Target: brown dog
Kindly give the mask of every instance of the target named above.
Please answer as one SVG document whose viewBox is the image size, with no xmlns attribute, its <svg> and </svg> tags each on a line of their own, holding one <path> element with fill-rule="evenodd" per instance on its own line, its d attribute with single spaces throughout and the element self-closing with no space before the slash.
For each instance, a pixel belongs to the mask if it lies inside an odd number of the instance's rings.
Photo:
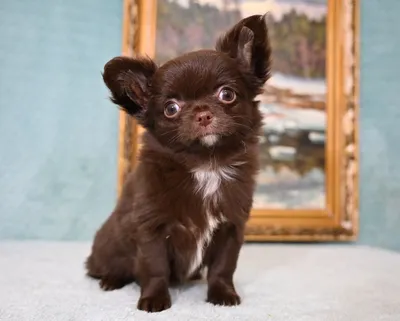
<svg viewBox="0 0 400 321">
<path fill-rule="evenodd" d="M 219 305 L 238 305 L 240 300 L 233 283 L 239 252 L 243 242 L 244 228 L 250 212 L 258 167 L 258 136 L 261 123 L 261 117 L 255 97 L 260 93 L 269 76 L 270 66 L 270 51 L 265 16 L 255 15 L 242 20 L 218 40 L 215 50 L 203 50 L 189 53 L 167 62 L 159 67 L 150 59 L 117 57 L 106 63 L 103 78 L 112 95 L 112 101 L 135 118 L 146 129 L 138 165 L 135 171 L 129 175 L 116 208 L 96 234 L 91 254 L 86 263 L 89 276 L 100 279 L 100 286 L 105 290 L 114 290 L 134 281 L 141 285 L 141 296 L 137 305 L 139 309 L 153 312 L 170 308 L 171 302 L 168 287 L 172 284 L 199 277 L 203 268 L 207 267 L 208 294 L 207 301 Z"/>
</svg>

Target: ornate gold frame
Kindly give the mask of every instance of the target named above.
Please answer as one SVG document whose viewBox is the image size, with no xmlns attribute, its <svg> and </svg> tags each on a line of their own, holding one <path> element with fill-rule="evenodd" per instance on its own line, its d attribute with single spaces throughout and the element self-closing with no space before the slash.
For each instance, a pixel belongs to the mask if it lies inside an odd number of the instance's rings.
<svg viewBox="0 0 400 321">
<path fill-rule="evenodd" d="M 327 166 L 326 177 L 326 209 L 320 210 L 295 209 L 291 210 L 279 210 L 273 209 L 253 210 L 246 231 L 246 241 L 314 241 L 353 240 L 358 236 L 358 130 L 357 122 L 359 109 L 358 96 L 359 47 L 358 43 L 359 27 L 359 0 L 328 0 L 327 65 L 327 105 L 328 123 L 326 153 Z M 122 55 L 144 54 L 153 57 L 155 50 L 156 20 L 157 0 L 124 0 L 123 34 Z M 120 122 L 118 170 L 118 194 L 127 174 L 135 165 L 136 157 L 141 145 L 139 141 L 141 129 L 132 118 L 120 111 Z"/>
</svg>

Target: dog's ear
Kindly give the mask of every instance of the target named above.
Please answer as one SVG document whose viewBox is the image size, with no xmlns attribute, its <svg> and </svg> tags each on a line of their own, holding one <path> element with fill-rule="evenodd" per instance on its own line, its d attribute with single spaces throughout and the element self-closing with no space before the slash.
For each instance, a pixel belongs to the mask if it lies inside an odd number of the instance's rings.
<svg viewBox="0 0 400 321">
<path fill-rule="evenodd" d="M 104 82 L 111 92 L 111 100 L 129 114 L 141 121 L 146 110 L 149 99 L 149 91 L 150 81 L 157 69 L 156 65 L 150 58 L 134 58 L 124 57 L 116 57 L 107 62 L 104 68 L 103 77 Z"/>
<path fill-rule="evenodd" d="M 216 46 L 216 50 L 227 54 L 231 57 L 238 60 L 238 62 L 245 66 L 255 77 L 258 86 L 262 86 L 268 79 L 270 75 L 271 61 L 271 51 L 268 34 L 268 30 L 266 22 L 266 15 L 254 15 L 243 19 L 235 25 L 224 35 L 217 40 Z"/>
</svg>

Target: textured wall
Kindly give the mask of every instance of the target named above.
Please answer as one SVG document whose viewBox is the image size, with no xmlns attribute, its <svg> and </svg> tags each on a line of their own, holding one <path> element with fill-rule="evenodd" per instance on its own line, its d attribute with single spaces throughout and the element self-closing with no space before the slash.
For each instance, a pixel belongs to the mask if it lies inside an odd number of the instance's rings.
<svg viewBox="0 0 400 321">
<path fill-rule="evenodd" d="M 392 0 L 370 0 L 361 2 L 361 96 L 361 125 L 360 129 L 361 149 L 361 176 L 360 181 L 361 191 L 361 229 L 360 242 L 400 250 L 400 150 L 399 146 L 400 134 L 400 29 L 399 21 L 400 1 Z"/>
<path fill-rule="evenodd" d="M 101 79 L 101 69 L 109 58 L 121 52 L 122 1 L 90 0 L 43 0 L 39 1 L 23 0 L 0 0 L 0 238 L 27 238 L 66 239 L 91 237 L 94 228 L 109 212 L 115 199 L 117 132 L 118 114 L 108 101 L 108 93 Z"/>
<path fill-rule="evenodd" d="M 117 124 L 117 113 L 106 100 L 107 92 L 102 83 L 100 75 L 101 68 L 107 60 L 120 52 L 122 1 L 89 0 L 81 1 L 42 0 L 39 5 L 31 0 L 1 0 L 0 6 L 0 238 L 87 239 L 112 208 L 115 197 Z M 400 137 L 400 82 L 398 78 L 400 70 L 400 43 L 398 17 L 400 2 L 395 0 L 361 0 L 361 141 L 361 229 L 360 242 L 400 250 L 400 149 L 396 147 Z"/>
</svg>

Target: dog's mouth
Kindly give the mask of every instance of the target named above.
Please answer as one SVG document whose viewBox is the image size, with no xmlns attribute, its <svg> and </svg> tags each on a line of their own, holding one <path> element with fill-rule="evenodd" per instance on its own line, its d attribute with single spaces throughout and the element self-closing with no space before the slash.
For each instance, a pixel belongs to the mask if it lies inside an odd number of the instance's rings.
<svg viewBox="0 0 400 321">
<path fill-rule="evenodd" d="M 197 142 L 200 142 L 200 144 L 206 147 L 212 147 L 219 143 L 223 137 L 227 136 L 228 133 L 226 131 L 226 126 L 222 126 L 222 124 L 221 123 L 219 127 L 215 122 L 207 126 L 195 126 L 195 128 L 193 128 L 193 133 L 195 138 Z"/>
<path fill-rule="evenodd" d="M 215 126 L 209 126 L 205 127 L 198 127 L 197 130 L 198 137 L 202 137 L 210 135 L 218 134 L 217 131 L 218 131 L 216 127 L 215 129 Z"/>
<path fill-rule="evenodd" d="M 197 136 L 201 144 L 207 147 L 210 147 L 215 145 L 218 141 L 220 137 L 218 129 L 213 126 L 206 126 L 208 127 L 204 127 L 198 128 Z"/>
<path fill-rule="evenodd" d="M 218 141 L 220 137 L 216 134 L 206 134 L 201 136 L 200 139 L 201 144 L 202 144 L 208 147 L 214 146 Z"/>
</svg>

